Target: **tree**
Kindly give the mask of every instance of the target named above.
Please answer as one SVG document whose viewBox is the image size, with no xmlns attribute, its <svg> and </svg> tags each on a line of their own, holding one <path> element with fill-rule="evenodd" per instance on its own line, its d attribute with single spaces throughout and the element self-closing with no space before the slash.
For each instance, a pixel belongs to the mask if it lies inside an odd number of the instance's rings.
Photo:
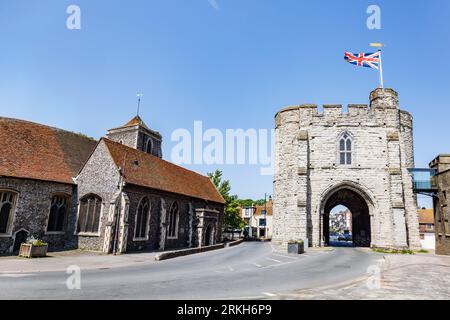
<svg viewBox="0 0 450 320">
<path fill-rule="evenodd" d="M 240 216 L 240 204 L 236 195 L 230 195 L 231 187 L 230 181 L 222 178 L 223 174 L 221 170 L 217 170 L 213 173 L 208 173 L 208 176 L 216 187 L 219 192 L 225 200 L 224 217 L 224 224 L 225 230 L 232 230 L 239 229 L 243 228 L 245 224 L 243 220 Z"/>
<path fill-rule="evenodd" d="M 265 204 L 265 200 L 263 199 L 259 200 L 247 199 L 239 199 L 238 202 L 241 207 L 250 207 L 254 205 L 262 206 Z"/>
</svg>

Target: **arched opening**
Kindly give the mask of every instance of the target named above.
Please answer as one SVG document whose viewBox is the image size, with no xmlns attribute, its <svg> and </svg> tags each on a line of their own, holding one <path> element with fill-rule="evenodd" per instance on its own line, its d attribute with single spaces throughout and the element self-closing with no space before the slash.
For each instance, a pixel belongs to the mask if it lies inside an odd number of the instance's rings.
<svg viewBox="0 0 450 320">
<path fill-rule="evenodd" d="M 370 247 L 371 243 L 371 230 L 369 205 L 362 195 L 351 188 L 344 187 L 335 191 L 327 198 L 325 200 L 323 207 L 323 238 L 325 245 L 329 246 L 335 244 L 335 242 L 331 241 L 336 239 L 330 236 L 330 216 L 334 220 L 334 215 L 342 211 L 342 216 L 348 218 L 348 214 L 344 213 L 346 208 L 351 214 L 351 242 L 353 246 L 360 247 Z M 349 221 L 345 221 L 345 225 L 350 225 Z M 341 238 L 344 239 L 345 235 Z"/>
<path fill-rule="evenodd" d="M 149 223 L 150 213 L 150 203 L 148 198 L 144 197 L 140 202 L 137 209 L 136 213 L 135 224 L 135 231 L 134 238 L 137 240 L 147 240 L 148 238 Z"/>
<path fill-rule="evenodd" d="M 349 247 L 353 246 L 352 217 L 352 213 L 350 209 L 342 205 L 339 205 L 330 210 L 329 221 L 329 246 L 345 247 Z"/>
<path fill-rule="evenodd" d="M 13 252 L 15 253 L 19 251 L 21 246 L 21 244 L 26 242 L 29 235 L 29 232 L 23 229 L 19 231 L 15 234 L 15 236 L 13 248 Z"/>
<path fill-rule="evenodd" d="M 213 241 L 213 227 L 210 225 L 207 226 L 205 233 L 205 246 L 209 246 L 214 244 Z"/>
<path fill-rule="evenodd" d="M 149 154 L 153 154 L 153 141 L 150 139 L 148 139 L 147 143 L 146 141 L 145 152 Z"/>
<path fill-rule="evenodd" d="M 82 198 L 79 203 L 79 214 L 77 228 L 78 233 L 98 233 L 100 224 L 102 202 L 102 198 L 94 194 L 90 194 Z"/>
</svg>

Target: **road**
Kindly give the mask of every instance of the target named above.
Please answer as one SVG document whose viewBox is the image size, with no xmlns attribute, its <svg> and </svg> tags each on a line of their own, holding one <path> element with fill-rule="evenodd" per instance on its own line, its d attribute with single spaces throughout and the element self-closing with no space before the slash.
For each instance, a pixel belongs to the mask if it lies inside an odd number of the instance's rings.
<svg viewBox="0 0 450 320">
<path fill-rule="evenodd" d="M 313 249 L 304 255 L 292 256 L 274 250 L 270 243 L 251 242 L 230 248 L 143 265 L 100 270 L 81 270 L 81 290 L 68 290 L 65 282 L 69 276 L 64 272 L 48 272 L 29 274 L 0 276 L 0 299 L 171 299 L 175 300 L 182 299 L 260 299 L 272 297 L 295 290 L 312 288 L 345 282 L 366 275 L 367 267 L 376 264 L 383 256 L 363 249 L 347 248 L 335 248 L 331 251 Z"/>
</svg>

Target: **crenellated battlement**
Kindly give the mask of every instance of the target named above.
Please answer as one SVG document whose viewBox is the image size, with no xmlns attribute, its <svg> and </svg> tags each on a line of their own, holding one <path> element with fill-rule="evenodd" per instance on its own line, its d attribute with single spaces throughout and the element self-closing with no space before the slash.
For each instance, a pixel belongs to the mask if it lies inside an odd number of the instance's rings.
<svg viewBox="0 0 450 320">
<path fill-rule="evenodd" d="M 314 104 L 305 104 L 287 107 L 279 111 L 275 116 L 277 127 L 283 123 L 299 123 L 303 126 L 308 125 L 328 125 L 331 123 L 338 124 L 355 122 L 360 125 L 367 124 L 371 126 L 396 126 L 400 120 L 402 126 L 412 127 L 412 117 L 407 111 L 399 110 L 398 97 L 398 93 L 391 89 L 376 89 L 370 93 L 370 105 L 364 104 L 349 104 L 346 109 L 341 104 L 327 104 L 323 105 L 321 111 L 318 105 Z"/>
</svg>

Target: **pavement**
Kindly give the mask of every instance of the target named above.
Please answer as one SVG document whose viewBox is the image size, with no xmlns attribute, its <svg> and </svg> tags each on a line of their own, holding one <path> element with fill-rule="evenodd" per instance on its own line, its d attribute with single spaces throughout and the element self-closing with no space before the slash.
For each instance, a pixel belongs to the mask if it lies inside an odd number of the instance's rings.
<svg viewBox="0 0 450 320">
<path fill-rule="evenodd" d="M 44 258 L 29 259 L 15 256 L 6 256 L 0 257 L 0 277 L 10 274 L 20 274 L 62 271 L 66 271 L 68 267 L 74 265 L 79 266 L 82 270 L 107 269 L 131 266 L 142 264 L 148 264 L 155 263 L 155 257 L 159 252 L 120 255 L 114 256 L 93 252 L 77 250 L 50 253 Z"/>
<path fill-rule="evenodd" d="M 449 298 L 449 278 L 450 258 L 431 255 L 388 255 L 361 248 L 309 248 L 304 255 L 288 255 L 285 251 L 269 243 L 257 242 L 247 242 L 237 246 L 158 262 L 154 260 L 155 253 L 126 254 L 119 256 L 110 256 L 81 252 L 60 253 L 51 258 L 37 259 L 0 258 L 0 299 L 86 299 L 90 300 L 105 299 L 119 300 L 134 299 L 165 299 L 178 300 L 241 299 L 245 300 L 282 299 L 429 299 Z M 78 264 L 80 268 L 79 287 L 70 286 L 74 274 L 66 274 L 66 267 Z"/>
<path fill-rule="evenodd" d="M 417 254 L 413 255 L 391 254 L 385 254 L 383 263 L 379 265 L 379 274 L 377 268 L 372 268 L 367 276 L 345 283 L 302 290 L 298 290 L 288 293 L 278 295 L 275 299 L 296 300 L 446 300 L 450 299 L 450 257 L 446 256 L 437 256 L 433 254 Z"/>
</svg>

